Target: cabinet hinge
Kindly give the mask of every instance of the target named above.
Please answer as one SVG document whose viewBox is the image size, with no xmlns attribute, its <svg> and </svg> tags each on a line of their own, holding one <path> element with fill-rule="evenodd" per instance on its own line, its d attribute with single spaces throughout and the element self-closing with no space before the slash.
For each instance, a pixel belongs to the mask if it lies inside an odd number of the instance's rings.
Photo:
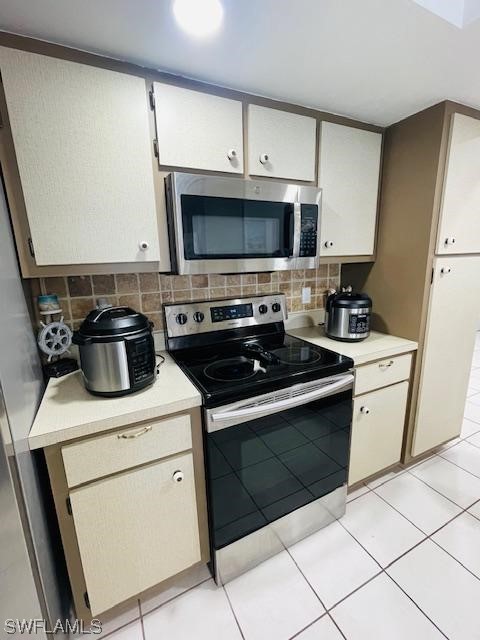
<svg viewBox="0 0 480 640">
<path fill-rule="evenodd" d="M 28 244 L 30 255 L 33 257 L 35 257 L 35 253 L 33 243 L 32 238 L 29 237 L 28 240 Z"/>
<path fill-rule="evenodd" d="M 88 593 L 87 591 L 85 592 L 84 593 L 84 598 L 85 604 L 88 609 L 91 609 L 90 604 Z"/>
<path fill-rule="evenodd" d="M 153 142 L 153 148 L 155 157 L 158 158 L 159 156 L 158 144 L 158 140 L 156 139 L 154 139 Z"/>
<path fill-rule="evenodd" d="M 69 515 L 72 515 L 72 512 L 71 501 L 69 497 L 67 497 L 66 500 L 66 505 L 67 511 Z"/>
<path fill-rule="evenodd" d="M 155 97 L 154 93 L 153 88 L 149 91 L 149 96 L 150 106 L 151 110 L 155 110 Z"/>
<path fill-rule="evenodd" d="M 431 284 L 433 283 L 434 275 L 434 268 L 432 268 L 431 277 Z"/>
</svg>

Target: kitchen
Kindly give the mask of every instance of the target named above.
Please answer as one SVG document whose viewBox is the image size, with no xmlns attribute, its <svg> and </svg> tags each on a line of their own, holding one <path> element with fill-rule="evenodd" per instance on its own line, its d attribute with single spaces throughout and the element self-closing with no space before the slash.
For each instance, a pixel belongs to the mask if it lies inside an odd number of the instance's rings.
<svg viewBox="0 0 480 640">
<path fill-rule="evenodd" d="M 131 12 L 105 14 L 93 3 L 2 2 L 0 40 L 1 271 L 4 306 L 1 361 L 2 511 L 11 526 L 1 533 L 2 619 L 3 633 L 22 635 L 17 620 L 41 620 L 38 638 L 58 625 L 118 640 L 137 640 L 169 635 L 181 638 L 479 638 L 480 623 L 474 605 L 480 595 L 480 338 L 477 332 L 480 304 L 475 288 L 480 272 L 480 228 L 477 215 L 480 136 L 480 101 L 455 77 L 451 88 L 410 78 L 412 92 L 400 96 L 391 77 L 366 101 L 367 89 L 323 71 L 323 93 L 301 72 L 296 84 L 292 67 L 271 56 L 271 69 L 248 68 L 248 56 L 266 53 L 299 10 L 265 1 L 252 34 L 246 35 L 255 7 L 217 0 L 123 3 Z M 442 14 L 441 3 L 396 0 L 376 17 L 374 0 L 362 8 L 304 1 L 301 29 L 309 34 L 308 11 L 339 29 L 348 14 L 351 38 L 354 18 L 402 23 L 458 47 L 478 29 L 474 8 L 459 0 L 462 18 Z M 217 54 L 233 36 L 250 42 L 242 60 Z M 278 22 L 279 32 L 265 43 L 269 17 Z M 159 22 L 166 41 L 157 44 Z M 104 30 L 113 15 L 112 35 Z"/>
</svg>

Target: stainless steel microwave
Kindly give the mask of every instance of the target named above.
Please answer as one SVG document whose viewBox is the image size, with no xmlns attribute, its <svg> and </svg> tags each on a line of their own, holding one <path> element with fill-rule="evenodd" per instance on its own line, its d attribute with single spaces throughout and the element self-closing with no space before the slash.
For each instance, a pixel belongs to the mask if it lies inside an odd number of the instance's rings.
<svg viewBox="0 0 480 640">
<path fill-rule="evenodd" d="M 314 187 L 275 182 L 172 172 L 166 178 L 167 209 L 172 265 L 172 270 L 180 274 L 239 273 L 293 269 L 316 268 L 319 258 L 319 238 L 321 207 L 321 190 Z"/>
</svg>

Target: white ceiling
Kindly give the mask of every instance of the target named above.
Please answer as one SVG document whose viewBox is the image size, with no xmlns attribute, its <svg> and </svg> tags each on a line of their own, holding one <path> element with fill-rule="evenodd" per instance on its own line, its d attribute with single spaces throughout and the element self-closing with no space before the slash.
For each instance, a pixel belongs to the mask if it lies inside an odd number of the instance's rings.
<svg viewBox="0 0 480 640">
<path fill-rule="evenodd" d="M 480 20 L 459 28 L 410 0 L 224 0 L 225 18 L 221 31 L 208 40 L 194 40 L 181 32 L 173 19 L 170 0 L 0 0 L 0 28 L 99 53 L 238 89 L 342 114 L 380 125 L 390 124 L 425 107 L 447 98 L 480 108 Z"/>
</svg>

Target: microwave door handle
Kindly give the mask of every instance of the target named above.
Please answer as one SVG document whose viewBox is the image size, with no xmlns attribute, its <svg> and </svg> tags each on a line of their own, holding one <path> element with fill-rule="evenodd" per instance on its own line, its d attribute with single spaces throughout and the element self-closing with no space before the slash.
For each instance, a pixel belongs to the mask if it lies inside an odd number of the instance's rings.
<svg viewBox="0 0 480 640">
<path fill-rule="evenodd" d="M 301 225 L 301 206 L 300 202 L 294 202 L 293 206 L 294 210 L 293 214 L 294 216 L 294 223 L 293 246 L 293 258 L 298 258 L 300 254 L 300 247 Z"/>
<path fill-rule="evenodd" d="M 306 393 L 282 400 L 243 409 L 238 409 L 220 413 L 211 414 L 211 418 L 213 422 L 217 422 L 254 416 L 260 414 L 267 414 L 271 411 L 283 410 L 327 396 L 334 392 L 353 385 L 354 375 L 348 374 L 333 383 Z"/>
</svg>

